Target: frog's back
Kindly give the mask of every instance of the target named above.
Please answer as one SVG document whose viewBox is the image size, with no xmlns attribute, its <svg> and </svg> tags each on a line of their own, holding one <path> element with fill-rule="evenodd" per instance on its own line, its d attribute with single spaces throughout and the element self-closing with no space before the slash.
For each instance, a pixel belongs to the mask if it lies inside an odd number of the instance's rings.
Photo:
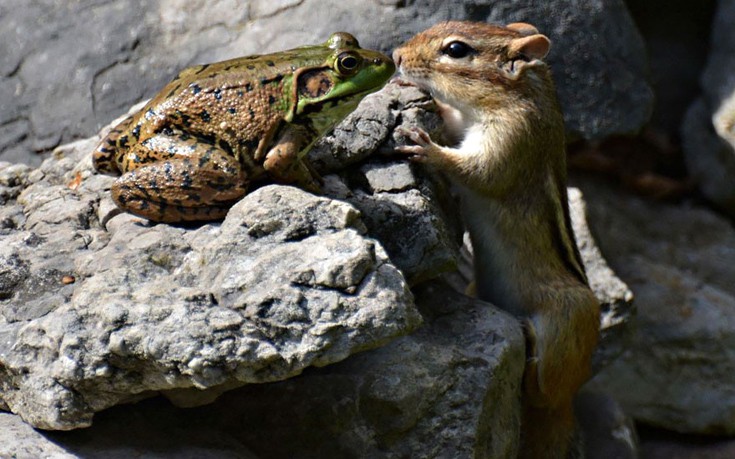
<svg viewBox="0 0 735 459">
<path fill-rule="evenodd" d="M 99 172 L 117 174 L 123 157 L 131 146 L 149 139 L 166 128 L 204 137 L 218 139 L 233 150 L 253 152 L 262 138 L 266 137 L 280 122 L 291 107 L 294 96 L 291 90 L 294 73 L 300 68 L 321 66 L 324 62 L 324 49 L 320 47 L 305 47 L 267 55 L 241 57 L 216 63 L 193 66 L 183 70 L 137 113 L 117 125 L 100 144 L 93 155 L 94 166 Z"/>
<path fill-rule="evenodd" d="M 231 145 L 250 149 L 288 114 L 294 102 L 293 83 L 294 74 L 298 69 L 318 67 L 324 65 L 324 50 L 316 47 L 312 53 L 308 47 L 267 55 L 243 57 L 212 64 L 195 66 L 185 69 L 154 98 L 143 110 L 140 117 L 155 118 L 165 118 L 164 124 L 178 126 L 187 131 L 215 137 Z"/>
</svg>

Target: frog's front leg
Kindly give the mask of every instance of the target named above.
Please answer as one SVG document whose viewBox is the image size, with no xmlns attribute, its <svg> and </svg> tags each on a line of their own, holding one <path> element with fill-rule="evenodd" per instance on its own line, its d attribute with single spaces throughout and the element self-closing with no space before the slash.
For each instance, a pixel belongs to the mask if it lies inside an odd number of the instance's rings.
<svg viewBox="0 0 735 459">
<path fill-rule="evenodd" d="M 281 183 L 293 183 L 301 188 L 314 193 L 321 193 L 322 179 L 310 165 L 306 157 L 300 158 L 301 152 L 306 148 L 310 147 L 309 137 L 303 128 L 288 125 L 280 132 L 271 149 L 266 153 L 263 167 L 274 180 Z"/>
<path fill-rule="evenodd" d="M 145 158 L 146 162 L 131 168 L 113 184 L 111 191 L 113 199 L 120 208 L 133 214 L 158 222 L 208 221 L 224 218 L 231 206 L 246 194 L 248 180 L 236 159 L 226 151 L 213 144 L 185 136 L 177 137 L 160 134 L 143 142 L 131 150 L 126 156 L 130 158 Z M 153 162 L 147 159 L 156 156 L 161 159 Z"/>
</svg>

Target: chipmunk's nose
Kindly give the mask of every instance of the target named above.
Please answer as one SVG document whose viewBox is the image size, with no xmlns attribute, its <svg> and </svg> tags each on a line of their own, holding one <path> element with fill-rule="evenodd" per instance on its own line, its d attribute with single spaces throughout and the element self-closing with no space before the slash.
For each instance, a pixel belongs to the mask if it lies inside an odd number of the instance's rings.
<svg viewBox="0 0 735 459">
<path fill-rule="evenodd" d="M 393 60 L 396 66 L 396 68 L 399 68 L 401 63 L 401 57 L 400 48 L 394 51 L 392 55 Z"/>
</svg>

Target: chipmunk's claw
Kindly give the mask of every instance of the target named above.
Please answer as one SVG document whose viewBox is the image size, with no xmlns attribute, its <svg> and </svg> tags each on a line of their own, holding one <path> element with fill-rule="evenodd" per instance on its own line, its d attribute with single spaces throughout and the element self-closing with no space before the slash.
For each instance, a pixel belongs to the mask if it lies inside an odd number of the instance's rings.
<svg viewBox="0 0 735 459">
<path fill-rule="evenodd" d="M 431 139 L 429 134 L 421 128 L 415 127 L 410 128 L 398 127 L 395 131 L 414 142 L 417 145 L 403 145 L 395 147 L 397 152 L 409 155 L 409 159 L 416 162 L 427 162 L 431 152 L 436 146 Z"/>
</svg>

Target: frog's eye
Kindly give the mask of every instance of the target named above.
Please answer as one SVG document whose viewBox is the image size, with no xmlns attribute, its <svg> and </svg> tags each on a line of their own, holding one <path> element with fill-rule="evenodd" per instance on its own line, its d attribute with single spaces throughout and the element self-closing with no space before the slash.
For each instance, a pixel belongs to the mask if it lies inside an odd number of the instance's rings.
<svg viewBox="0 0 735 459">
<path fill-rule="evenodd" d="M 455 40 L 447 44 L 442 48 L 441 52 L 447 55 L 452 58 L 458 59 L 466 57 L 470 54 L 476 52 L 473 48 L 464 42 Z"/>
<path fill-rule="evenodd" d="M 359 68 L 362 61 L 361 57 L 352 53 L 346 52 L 342 52 L 337 58 L 336 65 L 337 63 L 337 69 L 340 74 L 349 75 L 356 73 Z"/>
</svg>

